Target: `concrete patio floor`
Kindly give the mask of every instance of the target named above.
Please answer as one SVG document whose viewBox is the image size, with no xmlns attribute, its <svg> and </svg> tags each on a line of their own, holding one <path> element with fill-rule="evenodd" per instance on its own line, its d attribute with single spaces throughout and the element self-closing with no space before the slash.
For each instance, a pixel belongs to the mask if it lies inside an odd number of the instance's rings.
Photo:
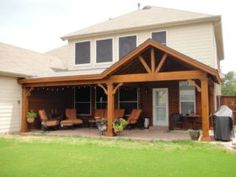
<svg viewBox="0 0 236 177">
<path fill-rule="evenodd" d="M 119 136 L 115 136 L 111 138 L 120 138 L 138 140 L 161 140 L 165 141 L 180 140 L 190 140 L 189 136 L 188 131 L 176 130 L 170 131 L 161 129 L 157 127 L 151 127 L 148 129 L 138 129 L 124 130 Z M 54 130 L 48 131 L 34 130 L 30 132 L 25 133 L 23 134 L 32 135 L 37 135 L 56 136 L 70 136 L 91 137 L 98 137 L 96 138 L 103 136 L 102 134 L 101 136 L 97 128 L 73 128 L 75 129 Z"/>
</svg>

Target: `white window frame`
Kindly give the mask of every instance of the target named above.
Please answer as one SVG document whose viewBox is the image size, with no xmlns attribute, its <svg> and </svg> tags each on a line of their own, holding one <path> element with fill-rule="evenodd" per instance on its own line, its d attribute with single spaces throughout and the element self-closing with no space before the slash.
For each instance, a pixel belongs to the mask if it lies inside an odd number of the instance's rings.
<svg viewBox="0 0 236 177">
<path fill-rule="evenodd" d="M 95 50 L 94 52 L 95 54 L 95 63 L 97 66 L 104 65 L 112 64 L 114 62 L 115 44 L 114 46 L 115 42 L 114 43 L 115 39 L 114 37 L 107 37 L 105 38 L 96 38 L 94 46 Z M 112 61 L 106 62 L 97 62 L 97 41 L 105 40 L 109 40 L 107 39 L 112 39 Z"/>
<path fill-rule="evenodd" d="M 195 89 L 191 90 L 192 92 L 193 90 L 193 95 L 194 99 L 192 100 L 181 100 L 181 94 L 180 83 L 183 82 L 188 82 L 186 81 L 179 81 L 179 110 L 180 114 L 182 114 L 182 110 L 181 103 L 183 102 L 187 102 L 192 103 L 193 101 L 194 105 L 194 113 L 196 113 L 196 90 L 194 86 L 193 88 Z M 184 90 L 185 92 L 189 92 L 191 91 L 189 90 Z"/>
<path fill-rule="evenodd" d="M 80 102 L 76 101 L 76 87 L 74 87 L 74 109 L 76 109 L 76 103 L 90 103 L 90 110 L 89 114 L 79 114 L 77 115 L 86 116 L 90 116 L 92 112 L 92 88 L 93 87 L 89 86 L 90 88 L 90 102 Z M 83 87 L 82 85 L 81 87 Z"/>
<path fill-rule="evenodd" d="M 168 31 L 166 30 L 157 30 L 159 31 L 154 31 L 150 32 L 150 37 L 152 40 L 152 34 L 155 33 L 165 32 L 166 34 L 166 43 L 164 44 L 160 43 L 163 45 L 166 45 L 167 47 L 168 43 Z"/>
<path fill-rule="evenodd" d="M 81 67 L 85 67 L 93 65 L 92 64 L 92 47 L 93 49 L 92 45 L 93 47 L 92 40 L 82 40 L 80 41 L 75 41 L 74 46 L 74 66 L 76 67 L 80 66 Z M 79 43 L 83 43 L 84 42 L 90 42 L 90 62 L 88 63 L 76 64 L 76 44 Z"/>
<path fill-rule="evenodd" d="M 125 37 L 130 37 L 135 36 L 136 38 L 136 47 L 137 47 L 139 43 L 138 40 L 139 42 L 138 35 L 137 33 L 133 33 L 135 34 L 131 34 L 119 35 L 117 38 L 117 43 L 118 51 L 117 49 L 118 55 L 117 54 L 118 58 L 118 62 L 120 59 L 120 55 L 119 57 L 120 51 L 119 53 L 120 48 L 119 43 L 119 39 Z"/>
</svg>

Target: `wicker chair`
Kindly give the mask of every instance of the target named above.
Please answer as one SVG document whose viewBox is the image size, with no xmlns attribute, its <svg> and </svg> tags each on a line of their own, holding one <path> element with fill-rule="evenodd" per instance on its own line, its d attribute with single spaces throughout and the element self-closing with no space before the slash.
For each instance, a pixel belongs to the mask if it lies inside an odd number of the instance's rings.
<svg viewBox="0 0 236 177">
<path fill-rule="evenodd" d="M 173 113 L 171 116 L 172 128 L 170 129 L 177 129 L 175 128 L 179 129 L 183 129 L 184 127 L 184 122 L 182 114 L 177 113 Z"/>
</svg>

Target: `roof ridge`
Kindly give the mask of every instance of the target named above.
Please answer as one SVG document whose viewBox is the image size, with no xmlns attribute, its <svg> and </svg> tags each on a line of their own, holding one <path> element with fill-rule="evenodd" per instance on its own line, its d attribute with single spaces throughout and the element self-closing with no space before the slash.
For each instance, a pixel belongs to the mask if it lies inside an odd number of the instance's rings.
<svg viewBox="0 0 236 177">
<path fill-rule="evenodd" d="M 150 8 L 143 9 L 146 7 L 136 10 L 117 16 L 109 20 L 103 21 L 87 27 L 81 29 L 67 34 L 60 38 L 64 40 L 67 39 L 71 39 L 77 37 L 87 37 L 91 35 L 96 36 L 100 34 L 106 34 L 110 32 L 114 32 L 117 30 L 121 30 L 125 31 L 134 28 L 144 28 L 149 26 L 162 25 L 166 24 L 173 25 L 172 23 L 181 24 L 181 22 L 186 22 L 190 23 L 193 21 L 194 24 L 197 19 L 204 21 L 205 19 L 214 21 L 213 17 L 214 19 L 218 15 L 213 15 L 202 13 L 176 9 L 163 7 L 154 6 L 150 6 Z"/>
</svg>

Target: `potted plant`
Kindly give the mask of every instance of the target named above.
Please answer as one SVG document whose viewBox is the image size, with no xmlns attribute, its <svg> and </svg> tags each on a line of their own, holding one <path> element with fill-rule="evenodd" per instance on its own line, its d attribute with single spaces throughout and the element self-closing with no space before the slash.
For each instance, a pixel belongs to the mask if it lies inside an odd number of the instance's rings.
<svg viewBox="0 0 236 177">
<path fill-rule="evenodd" d="M 199 130 L 195 130 L 191 129 L 189 130 L 189 134 L 192 140 L 198 140 L 200 135 L 200 131 Z"/>
<path fill-rule="evenodd" d="M 27 122 L 29 123 L 33 123 L 36 117 L 37 117 L 37 113 L 31 110 L 32 111 L 27 112 Z"/>
<path fill-rule="evenodd" d="M 118 134 L 123 131 L 125 127 L 126 127 L 128 123 L 125 119 L 121 118 L 119 118 L 115 120 L 112 125 L 113 125 L 113 129 L 115 134 Z"/>
<path fill-rule="evenodd" d="M 107 128 L 107 120 L 105 118 L 101 118 L 100 120 L 96 122 L 98 129 L 101 135 L 103 135 Z"/>
</svg>

